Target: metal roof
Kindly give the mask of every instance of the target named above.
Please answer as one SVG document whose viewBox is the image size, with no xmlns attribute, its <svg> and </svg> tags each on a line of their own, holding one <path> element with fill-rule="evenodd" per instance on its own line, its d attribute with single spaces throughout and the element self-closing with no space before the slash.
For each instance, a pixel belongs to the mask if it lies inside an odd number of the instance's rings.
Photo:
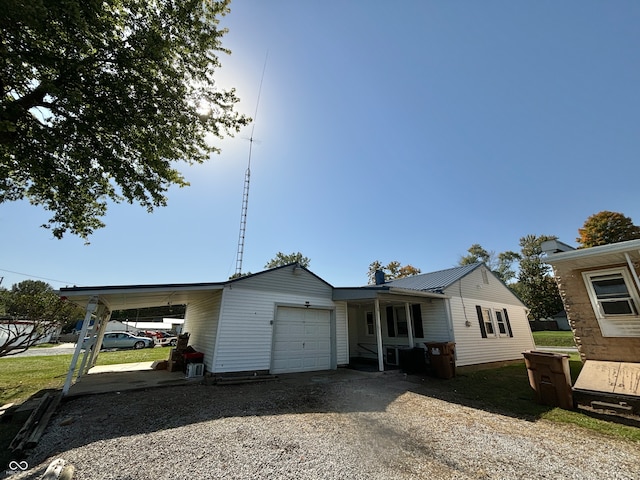
<svg viewBox="0 0 640 480">
<path fill-rule="evenodd" d="M 459 280 L 483 264 L 482 262 L 478 262 L 471 264 L 452 268 L 429 273 L 421 274 L 394 280 L 385 283 L 384 285 L 394 287 L 413 290 L 436 292 L 440 292 Z"/>
</svg>

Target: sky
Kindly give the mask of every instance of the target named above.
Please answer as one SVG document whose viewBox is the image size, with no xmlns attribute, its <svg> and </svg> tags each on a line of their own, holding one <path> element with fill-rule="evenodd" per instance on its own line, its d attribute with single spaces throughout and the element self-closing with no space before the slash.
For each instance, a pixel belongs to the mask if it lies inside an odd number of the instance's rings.
<svg viewBox="0 0 640 480">
<path fill-rule="evenodd" d="M 454 267 L 470 246 L 477 243 L 489 251 L 519 250 L 519 239 L 526 235 L 555 235 L 572 246 L 587 217 L 604 210 L 622 213 L 640 225 L 640 4 L 636 1 L 514 1 L 235 0 L 220 24 L 230 30 L 222 40 L 232 55 L 223 54 L 216 84 L 222 89 L 235 88 L 241 101 L 236 110 L 256 118 L 235 137 L 212 141 L 223 150 L 204 165 L 179 167 L 192 186 L 168 191 L 169 205 L 150 214 L 137 204 L 110 205 L 104 228 L 93 233 L 89 245 L 69 234 L 59 241 L 40 225 L 48 220 L 47 212 L 26 202 L 0 203 L 0 286 L 7 288 L 26 279 L 43 280 L 55 287 L 220 282 L 235 273 L 243 189 L 252 128 L 251 176 L 242 272 L 259 272 L 276 253 L 300 252 L 311 259 L 310 270 L 334 286 L 366 285 L 369 263 L 398 261 L 428 272 Z"/>
</svg>

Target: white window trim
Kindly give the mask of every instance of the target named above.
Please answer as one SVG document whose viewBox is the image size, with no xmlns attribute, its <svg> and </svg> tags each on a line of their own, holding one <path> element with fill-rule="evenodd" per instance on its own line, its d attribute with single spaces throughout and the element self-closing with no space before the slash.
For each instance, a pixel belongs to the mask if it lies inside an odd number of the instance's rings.
<svg viewBox="0 0 640 480">
<path fill-rule="evenodd" d="M 393 319 L 396 337 L 403 338 L 408 338 L 409 323 L 409 319 L 405 318 L 403 323 L 405 323 L 406 327 L 407 333 L 400 333 L 398 326 L 398 318 L 399 316 L 397 312 L 401 312 L 401 315 L 406 317 L 405 305 L 399 306 L 393 306 Z"/>
<path fill-rule="evenodd" d="M 640 312 L 640 299 L 637 289 L 628 269 L 623 267 L 587 271 L 582 273 L 583 278 L 592 306 L 595 316 L 599 324 L 601 332 L 604 337 L 617 337 L 638 336 L 637 331 L 640 330 L 640 313 L 628 314 L 605 314 L 601 306 L 592 283 L 592 278 L 610 275 L 621 275 L 623 279 L 629 295 L 629 299 L 633 302 L 636 312 Z"/>
<path fill-rule="evenodd" d="M 494 317 L 495 318 L 496 334 L 500 337 L 509 337 L 509 331 L 504 312 L 502 309 L 493 309 Z M 502 324 L 505 331 L 503 334 L 500 330 L 500 324 Z M 502 319 L 502 321 L 498 321 L 498 313 Z"/>
<path fill-rule="evenodd" d="M 485 325 L 485 332 L 488 338 L 497 338 L 499 330 L 497 328 L 494 312 L 492 308 L 488 307 L 484 307 L 480 306 L 483 314 L 483 321 Z M 487 323 L 491 324 L 493 331 L 491 334 L 487 329 Z M 485 317 L 484 313 L 487 313 L 489 322 L 488 323 Z"/>
<path fill-rule="evenodd" d="M 365 314 L 365 335 L 367 336 L 371 336 L 371 337 L 375 336 L 375 319 L 374 312 L 372 311 L 366 311 Z M 368 316 L 371 315 L 372 323 L 372 329 L 371 333 L 369 333 L 369 329 Z"/>
</svg>

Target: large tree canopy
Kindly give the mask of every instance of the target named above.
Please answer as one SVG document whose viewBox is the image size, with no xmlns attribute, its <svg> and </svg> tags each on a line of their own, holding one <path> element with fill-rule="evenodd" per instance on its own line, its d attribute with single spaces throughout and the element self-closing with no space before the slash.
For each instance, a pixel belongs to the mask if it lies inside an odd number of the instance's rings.
<svg viewBox="0 0 640 480">
<path fill-rule="evenodd" d="M 579 237 L 575 240 L 580 244 L 579 248 L 584 248 L 620 242 L 629 240 L 640 239 L 640 227 L 634 225 L 632 219 L 623 215 L 622 213 L 607 211 L 603 211 L 592 215 L 585 221 L 583 228 L 578 228 Z"/>
<path fill-rule="evenodd" d="M 226 30 L 219 28 L 219 17 L 228 12 L 229 0 L 30 0 L 4 0 L 0 24 L 0 203 L 24 199 L 53 213 L 46 226 L 59 239 L 68 231 L 86 239 L 95 229 L 105 226 L 100 219 L 106 213 L 107 201 L 137 203 L 150 210 L 167 204 L 165 193 L 171 185 L 185 186 L 189 184 L 176 168 L 176 162 L 200 163 L 219 150 L 204 140 L 207 135 L 221 137 L 235 133 L 250 120 L 234 111 L 238 99 L 234 92 L 215 89 L 213 75 L 219 65 L 218 52 L 229 53 L 220 42 Z"/>
</svg>

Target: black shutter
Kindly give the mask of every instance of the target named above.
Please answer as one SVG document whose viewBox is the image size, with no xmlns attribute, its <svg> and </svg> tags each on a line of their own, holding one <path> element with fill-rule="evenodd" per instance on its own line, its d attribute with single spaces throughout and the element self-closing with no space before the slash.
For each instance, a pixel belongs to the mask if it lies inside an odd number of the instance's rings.
<svg viewBox="0 0 640 480">
<path fill-rule="evenodd" d="M 508 312 L 507 314 L 507 309 L 503 309 L 504 313 L 505 321 L 507 327 L 508 333 L 510 337 L 513 337 L 513 334 L 509 319 Z"/>
<path fill-rule="evenodd" d="M 477 305 L 476 308 L 482 338 L 487 338 L 487 334 L 486 330 L 482 313 L 482 309 L 481 306 Z"/>
<path fill-rule="evenodd" d="M 393 307 L 389 306 L 387 307 L 386 308 L 386 316 L 388 332 L 388 336 L 390 337 L 394 337 L 396 336 L 395 331 L 394 320 L 393 311 Z"/>
<path fill-rule="evenodd" d="M 413 304 L 411 307 L 412 321 L 414 337 L 417 338 L 424 338 L 423 326 L 422 322 L 421 309 L 421 304 Z"/>
</svg>

